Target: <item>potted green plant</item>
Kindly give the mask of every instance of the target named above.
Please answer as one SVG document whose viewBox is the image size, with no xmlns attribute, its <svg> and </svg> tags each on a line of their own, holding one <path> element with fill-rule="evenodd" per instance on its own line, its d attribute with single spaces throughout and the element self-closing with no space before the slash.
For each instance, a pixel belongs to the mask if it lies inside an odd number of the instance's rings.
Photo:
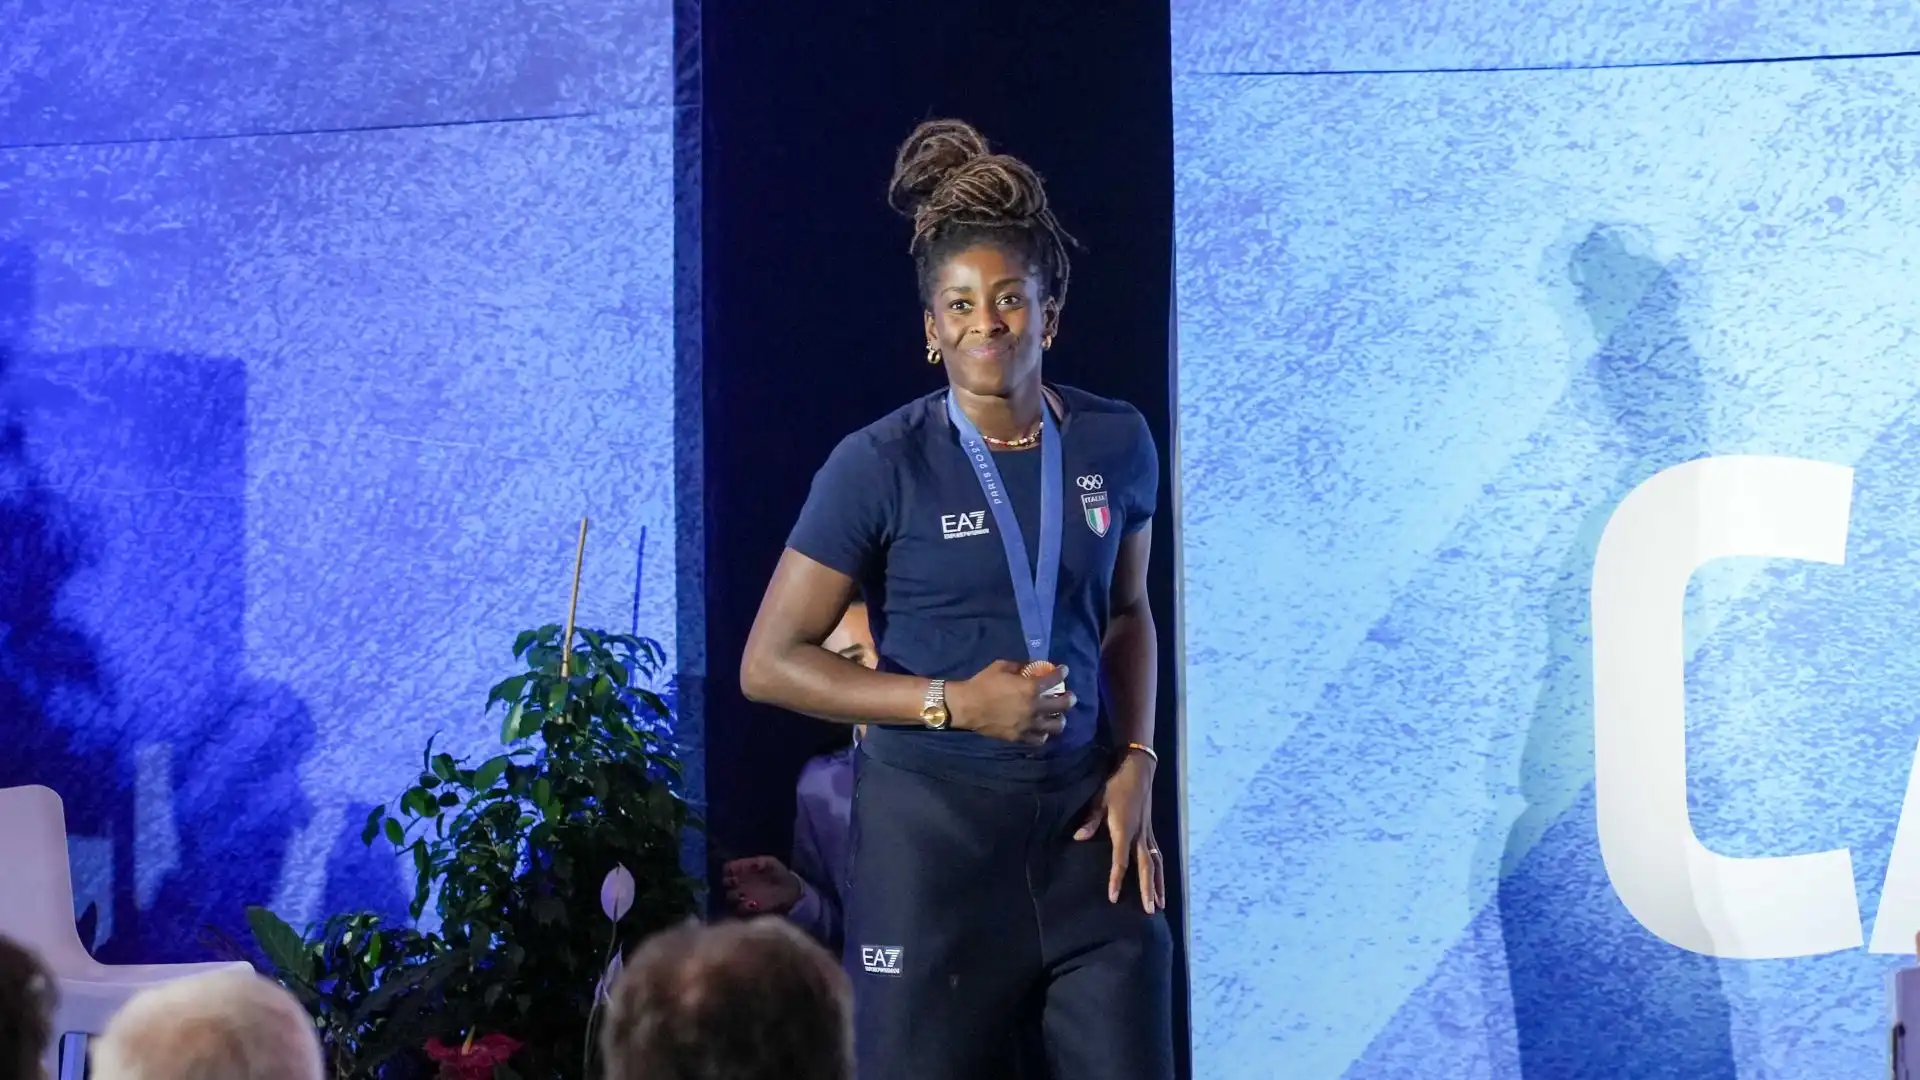
<svg viewBox="0 0 1920 1080">
<path fill-rule="evenodd" d="M 373 916 L 347 916 L 302 939 L 255 916 L 255 936 L 285 982 L 308 1001 L 342 1068 L 376 1071 L 336 1071 L 341 1080 L 377 1075 L 405 1049 L 414 1061 L 432 1040 L 447 1076 L 446 1047 L 470 1048 L 490 1035 L 489 1060 L 511 1044 L 511 1058 L 491 1066 L 495 1077 L 585 1078 L 592 1068 L 589 1023 L 610 957 L 621 956 L 645 936 L 695 914 L 698 884 L 680 865 L 684 835 L 699 824 L 683 798 L 667 703 L 650 688 L 665 659 L 658 644 L 639 637 L 549 625 L 520 634 L 513 650 L 526 668 L 493 687 L 486 706 L 501 708 L 503 752 L 475 764 L 426 748 L 420 774 L 390 807 L 376 807 L 364 824 L 367 843 L 387 842 L 413 860 L 413 919 L 434 907 L 440 924 L 433 934 L 379 928 Z M 630 881 L 617 919 L 601 902 L 609 880 Z"/>
<path fill-rule="evenodd" d="M 379 914 L 361 913 L 329 917 L 303 938 L 265 907 L 248 908 L 249 928 L 280 979 L 301 1001 L 315 1020 L 325 1054 L 329 1075 L 338 1080 L 377 1080 L 411 1074 L 406 1067 L 419 1063 L 421 1033 L 439 1026 L 431 1012 L 443 1001 L 440 987 L 470 959 L 454 953 L 439 939 L 410 927 L 385 927 Z"/>
</svg>

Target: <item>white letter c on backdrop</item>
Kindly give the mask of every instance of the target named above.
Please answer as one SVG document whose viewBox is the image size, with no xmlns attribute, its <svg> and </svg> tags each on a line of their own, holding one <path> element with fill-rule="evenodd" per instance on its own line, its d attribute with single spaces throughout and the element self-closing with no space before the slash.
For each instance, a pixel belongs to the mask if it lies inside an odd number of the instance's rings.
<svg viewBox="0 0 1920 1080">
<path fill-rule="evenodd" d="M 1686 769 L 1683 607 L 1688 581 L 1697 569 L 1718 558 L 1745 556 L 1844 564 L 1853 471 L 1846 466 L 1784 457 L 1727 456 L 1700 459 L 1664 470 L 1634 489 L 1611 515 L 1597 548 L 1591 592 L 1597 828 L 1601 855 L 1612 886 L 1631 914 L 1652 933 L 1677 947 L 1720 958 L 1761 959 L 1817 955 L 1859 947 L 1862 933 L 1849 849 L 1765 858 L 1732 858 L 1707 850 L 1689 822 Z"/>
</svg>

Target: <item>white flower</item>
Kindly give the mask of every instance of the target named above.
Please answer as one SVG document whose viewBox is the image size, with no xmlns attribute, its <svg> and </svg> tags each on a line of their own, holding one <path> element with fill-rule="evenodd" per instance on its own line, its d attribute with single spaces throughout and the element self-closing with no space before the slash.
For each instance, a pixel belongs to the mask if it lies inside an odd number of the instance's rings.
<svg viewBox="0 0 1920 1080">
<path fill-rule="evenodd" d="M 630 909 L 634 902 L 636 887 L 632 874 L 623 865 L 617 864 L 603 879 L 600 895 L 602 910 L 611 922 L 619 922 Z"/>
<path fill-rule="evenodd" d="M 623 968 L 623 956 L 616 952 L 596 988 L 595 995 L 595 1003 L 604 1004 L 608 1002 L 614 985 Z"/>
</svg>

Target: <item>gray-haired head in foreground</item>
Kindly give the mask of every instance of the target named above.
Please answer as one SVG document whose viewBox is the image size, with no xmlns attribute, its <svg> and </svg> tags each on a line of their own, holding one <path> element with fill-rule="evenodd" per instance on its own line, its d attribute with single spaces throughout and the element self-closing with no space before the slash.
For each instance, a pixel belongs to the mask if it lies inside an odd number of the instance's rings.
<svg viewBox="0 0 1920 1080">
<path fill-rule="evenodd" d="M 850 1080 L 852 1075 L 851 994 L 847 979 L 832 956 L 782 918 L 702 925 L 689 923 L 647 939 L 632 955 L 615 985 L 601 1042 L 608 1080 Z"/>
<path fill-rule="evenodd" d="M 243 971 L 222 971 L 170 982 L 141 992 L 113 1017 L 91 1055 L 91 1080 L 323 1080 L 322 1053 L 312 1020 L 292 995 L 269 979 Z"/>
</svg>

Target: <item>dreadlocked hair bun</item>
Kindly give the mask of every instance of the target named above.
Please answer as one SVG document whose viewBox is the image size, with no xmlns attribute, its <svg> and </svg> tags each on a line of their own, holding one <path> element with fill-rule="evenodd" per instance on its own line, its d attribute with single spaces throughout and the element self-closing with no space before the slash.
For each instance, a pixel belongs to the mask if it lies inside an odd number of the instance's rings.
<svg viewBox="0 0 1920 1080">
<path fill-rule="evenodd" d="M 956 120 L 937 120 L 921 123 L 898 149 L 888 195 L 889 206 L 911 220 L 931 200 L 944 181 L 973 161 L 990 155 L 990 147 L 982 135 L 968 123 Z"/>
<path fill-rule="evenodd" d="M 1076 243 L 1052 214 L 1041 178 L 1027 163 L 1009 155 L 995 153 L 980 132 L 963 121 L 947 119 L 922 122 L 899 148 L 888 193 L 889 206 L 914 222 L 910 250 L 919 264 L 923 283 L 937 254 L 967 242 L 997 241 L 1022 243 L 1047 274 L 1051 298 L 1063 304 L 1069 273 L 1068 246 Z"/>
</svg>

